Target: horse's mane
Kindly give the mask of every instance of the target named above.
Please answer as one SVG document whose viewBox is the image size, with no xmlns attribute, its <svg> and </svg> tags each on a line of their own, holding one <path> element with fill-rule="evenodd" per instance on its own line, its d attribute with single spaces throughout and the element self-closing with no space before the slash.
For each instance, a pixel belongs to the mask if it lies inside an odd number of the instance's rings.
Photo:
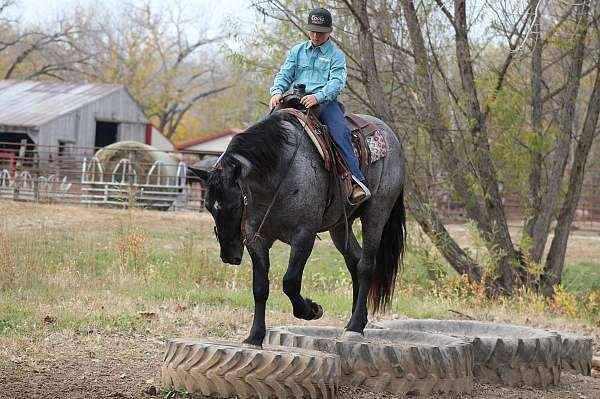
<svg viewBox="0 0 600 399">
<path fill-rule="evenodd" d="M 293 134 L 285 122 L 289 122 L 300 126 L 295 117 L 287 113 L 279 112 L 275 112 L 266 118 L 233 137 L 227 149 L 226 153 L 230 155 L 236 154 L 240 155 L 249 161 L 258 174 L 265 176 L 271 173 L 279 164 L 283 147 L 287 145 L 292 145 L 296 142 L 292 139 Z"/>
</svg>

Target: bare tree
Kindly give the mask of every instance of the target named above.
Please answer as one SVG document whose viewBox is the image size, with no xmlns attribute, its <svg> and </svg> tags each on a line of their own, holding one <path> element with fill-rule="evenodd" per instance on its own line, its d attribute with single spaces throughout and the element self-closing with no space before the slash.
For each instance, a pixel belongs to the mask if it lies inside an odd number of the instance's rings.
<svg viewBox="0 0 600 399">
<path fill-rule="evenodd" d="M 67 71 L 76 69 L 90 60 L 91 55 L 80 50 L 75 43 L 77 37 L 83 33 L 79 26 L 73 24 L 66 19 L 60 19 L 45 27 L 41 26 L 35 27 L 22 27 L 19 21 L 5 16 L 6 12 L 17 3 L 12 0 L 1 0 L 0 5 L 0 56 L 2 60 L 0 72 L 3 79 L 32 79 L 42 77 L 48 77 L 61 79 L 61 74 Z"/>
<path fill-rule="evenodd" d="M 382 118 L 402 136 L 409 160 L 409 203 L 413 216 L 453 267 L 473 281 L 485 281 L 492 293 L 509 293 L 524 284 L 550 293 L 552 286 L 560 281 L 566 245 L 581 187 L 586 159 L 596 130 L 598 110 L 595 85 L 588 101 L 581 98 L 580 89 L 587 74 L 597 74 L 598 52 L 586 51 L 597 39 L 590 40 L 587 33 L 598 16 L 597 1 L 585 0 L 576 4 L 547 4 L 542 0 L 531 0 L 525 4 L 503 0 L 469 5 L 463 0 L 455 0 L 452 7 L 440 0 L 386 2 L 359 0 L 341 0 L 334 3 L 337 25 L 334 40 L 346 53 L 349 65 L 349 97 L 358 106 Z M 446 179 L 445 185 L 476 226 L 495 265 L 494 270 L 486 270 L 457 245 L 444 227 L 431 196 L 432 181 L 439 175 Z M 520 248 L 513 243 L 504 209 L 506 185 L 528 188 L 524 233 Z M 255 4 L 298 29 L 303 25 L 295 0 L 266 0 Z M 510 117 L 518 120 L 513 136 L 506 136 L 501 107 L 512 100 L 504 94 L 512 92 L 528 92 L 528 101 Z M 516 175 L 510 169 L 512 152 L 499 155 L 499 148 L 511 148 L 529 158 L 530 169 Z M 482 33 L 474 40 L 473 28 L 485 14 L 492 16 L 489 41 Z M 539 266 L 553 219 L 557 222 L 555 236 L 541 276 Z M 560 188 L 566 175 L 571 177 L 567 196 L 561 200 Z M 580 120 L 578 109 L 587 103 L 581 131 L 576 128 Z M 570 151 L 575 142 L 576 151 L 572 168 L 567 168 Z M 562 75 L 567 77 L 565 84 L 555 77 Z M 431 148 L 436 156 L 426 156 Z M 556 131 L 556 138 L 548 131 Z"/>
<path fill-rule="evenodd" d="M 88 35 L 82 39 L 81 48 L 91 49 L 96 55 L 93 63 L 79 71 L 86 79 L 125 84 L 133 96 L 142 107 L 147 116 L 154 120 L 157 126 L 168 138 L 172 138 L 183 120 L 192 108 L 205 98 L 233 87 L 232 83 L 222 83 L 223 79 L 213 61 L 217 51 L 214 45 L 222 41 L 227 35 L 208 36 L 207 29 L 195 29 L 194 20 L 186 15 L 186 10 L 179 2 L 167 13 L 154 12 L 149 4 L 139 7 L 127 5 L 117 12 L 96 9 L 80 10 L 76 17 L 87 30 Z"/>
</svg>

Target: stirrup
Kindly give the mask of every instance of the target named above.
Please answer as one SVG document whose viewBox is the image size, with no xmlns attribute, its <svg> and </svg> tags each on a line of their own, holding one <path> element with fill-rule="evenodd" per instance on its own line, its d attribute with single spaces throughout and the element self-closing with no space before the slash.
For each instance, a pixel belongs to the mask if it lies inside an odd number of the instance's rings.
<svg viewBox="0 0 600 399">
<path fill-rule="evenodd" d="M 352 180 L 356 183 L 353 187 L 352 192 L 348 201 L 351 206 L 356 206 L 366 201 L 371 198 L 371 191 L 367 188 L 365 184 L 360 181 L 353 175 Z M 361 192 L 355 196 L 355 191 L 357 191 L 360 190 Z"/>
</svg>

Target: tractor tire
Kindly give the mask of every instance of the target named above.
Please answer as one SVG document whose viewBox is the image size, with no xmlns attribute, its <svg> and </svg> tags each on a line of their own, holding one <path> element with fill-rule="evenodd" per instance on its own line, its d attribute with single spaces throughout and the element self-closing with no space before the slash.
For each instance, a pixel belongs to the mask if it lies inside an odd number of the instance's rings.
<svg viewBox="0 0 600 399">
<path fill-rule="evenodd" d="M 560 383 L 561 365 L 561 339 L 559 334 L 531 328 L 511 325 L 485 322 L 457 320 L 408 320 L 379 321 L 373 324 L 378 327 L 395 329 L 404 331 L 409 330 L 423 331 L 470 339 L 473 345 L 474 355 L 474 376 L 477 381 L 510 386 L 530 386 L 543 387 Z"/>
<path fill-rule="evenodd" d="M 563 371 L 590 376 L 591 374 L 593 351 L 592 338 L 558 331 L 557 333 L 561 336 L 562 341 L 561 348 L 561 363 Z"/>
<path fill-rule="evenodd" d="M 337 396 L 340 371 L 340 361 L 338 356 L 320 352 L 284 347 L 267 347 L 261 349 L 240 344 L 190 338 L 168 340 L 162 366 L 162 384 L 164 388 L 182 390 L 207 396 L 226 398 L 233 397 L 247 399 L 254 398 L 265 399 L 269 398 L 286 399 L 329 399 Z"/>
<path fill-rule="evenodd" d="M 359 340 L 352 340 L 341 338 L 343 330 L 339 328 L 291 326 L 270 329 L 265 339 L 269 344 L 297 347 L 322 351 L 339 355 L 341 360 L 341 385 L 363 386 L 373 392 L 384 392 L 400 395 L 428 395 L 433 393 L 452 394 L 471 393 L 473 385 L 473 355 L 471 345 L 463 340 L 441 335 L 414 332 L 374 329 L 365 329 L 364 336 Z"/>
</svg>

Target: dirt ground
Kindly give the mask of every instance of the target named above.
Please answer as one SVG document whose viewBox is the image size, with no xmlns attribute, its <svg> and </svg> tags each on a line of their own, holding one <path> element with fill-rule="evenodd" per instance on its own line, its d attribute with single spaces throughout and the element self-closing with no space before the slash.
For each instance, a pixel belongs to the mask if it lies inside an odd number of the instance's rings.
<svg viewBox="0 0 600 399">
<path fill-rule="evenodd" d="M 34 341 L 27 338 L 0 338 L 0 398 L 47 398 L 51 399 L 116 398 L 139 398 L 164 397 L 165 393 L 160 391 L 160 368 L 165 341 L 172 336 L 191 335 L 203 336 L 207 332 L 199 326 L 187 326 L 184 330 L 173 325 L 173 334 L 157 334 L 149 331 L 145 334 L 127 335 L 103 335 L 92 331 L 83 335 L 58 333 L 49 335 L 41 341 Z M 37 206 L 33 215 L 30 206 L 11 203 L 10 218 L 6 217 L 6 209 L 0 212 L 0 227 L 6 231 L 43 227 L 49 230 L 63 231 L 75 227 L 79 230 L 97 229 L 103 224 L 117 226 L 124 212 L 116 210 L 107 210 L 99 221 L 96 210 L 78 207 Z M 509 388 L 480 384 L 475 385 L 472 395 L 465 395 L 460 397 L 476 399 L 534 399 L 600 399 L 600 375 L 589 377 L 563 374 L 560 385 L 543 390 L 530 388 Z M 600 236 L 596 234 L 576 234 L 572 238 L 568 254 L 569 261 L 584 260 L 597 260 L 600 255 Z M 167 226 L 171 223 L 207 223 L 207 216 L 192 213 L 176 214 L 156 211 L 153 226 Z M 375 394 L 356 388 L 342 387 L 339 397 L 363 399 L 396 399 L 396 396 Z M 241 340 L 243 332 L 234 327 L 227 339 Z M 222 315 L 216 315 L 209 309 L 202 309 L 203 316 L 210 320 L 218 319 Z M 458 226 L 451 228 L 458 235 L 464 234 L 466 241 L 468 233 L 465 228 Z M 251 315 L 243 315 L 246 320 Z"/>
</svg>

